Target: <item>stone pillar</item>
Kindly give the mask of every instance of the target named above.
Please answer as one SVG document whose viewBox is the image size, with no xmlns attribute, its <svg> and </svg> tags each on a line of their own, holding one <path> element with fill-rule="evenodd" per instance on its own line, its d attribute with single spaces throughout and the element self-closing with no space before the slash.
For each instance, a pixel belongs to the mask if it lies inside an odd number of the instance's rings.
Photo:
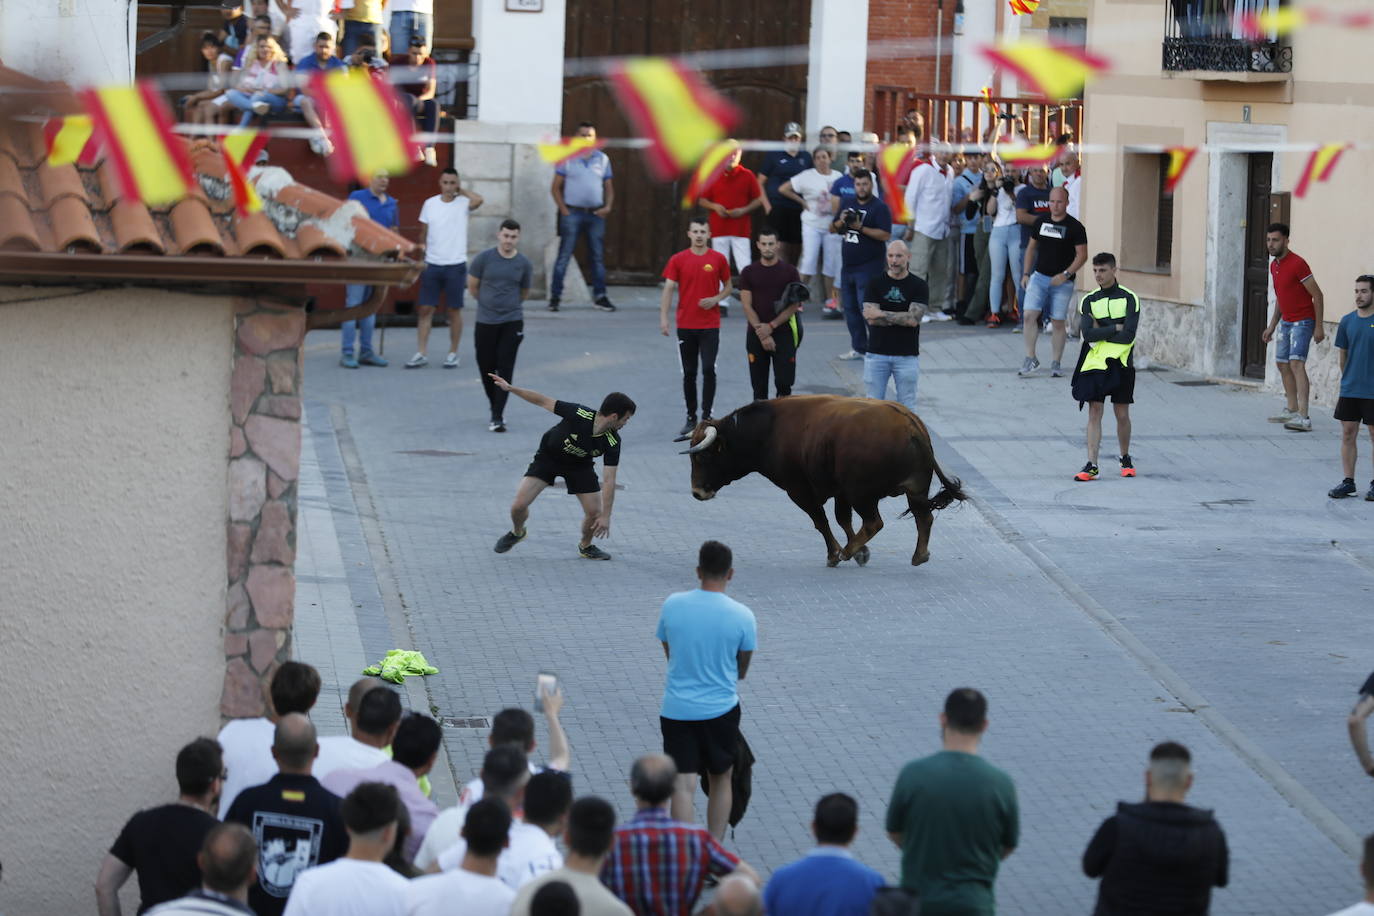
<svg viewBox="0 0 1374 916">
<path fill-rule="evenodd" d="M 228 470 L 229 505 L 227 566 L 228 588 L 225 645 L 226 669 L 221 704 L 222 715 L 231 718 L 260 716 L 265 713 L 268 681 L 278 665 L 290 657 L 290 632 L 293 619 L 296 504 L 300 451 L 301 386 L 305 313 L 299 309 L 265 305 L 253 299 L 237 299 L 230 400 L 231 425 Z"/>
</svg>

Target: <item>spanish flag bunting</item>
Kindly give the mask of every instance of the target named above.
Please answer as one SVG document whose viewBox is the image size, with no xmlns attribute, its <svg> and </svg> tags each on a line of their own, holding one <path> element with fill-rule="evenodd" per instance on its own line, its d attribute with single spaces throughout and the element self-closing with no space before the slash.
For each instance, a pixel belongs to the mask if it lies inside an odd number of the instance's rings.
<svg viewBox="0 0 1374 916">
<path fill-rule="evenodd" d="M 910 222 L 914 217 L 909 211 L 902 188 L 907 182 L 911 173 L 917 163 L 917 151 L 905 144 L 892 143 L 884 146 L 878 151 L 877 164 L 882 196 L 889 206 L 894 224 Z"/>
<path fill-rule="evenodd" d="M 717 92 L 695 71 L 662 57 L 640 57 L 625 60 L 610 69 L 612 86 L 618 101 L 636 132 L 650 141 L 646 156 L 650 169 L 658 180 L 670 181 L 700 161 L 710 147 L 724 138 L 739 121 L 739 113 L 735 106 Z"/>
<path fill-rule="evenodd" d="M 352 68 L 339 68 L 324 72 L 315 72 L 309 94 L 323 110 L 330 137 L 336 152 L 328 159 L 333 176 L 339 181 L 356 180 L 366 186 L 377 172 L 384 171 L 394 177 L 408 172 L 414 164 L 418 148 L 411 138 L 413 124 L 404 111 L 396 91 L 388 84 Z"/>
<path fill-rule="evenodd" d="M 997 107 L 992 101 L 992 90 L 990 86 L 983 86 L 980 91 L 980 95 L 992 121 L 995 125 L 999 113 Z"/>
<path fill-rule="evenodd" d="M 1052 101 L 1076 97 L 1090 78 L 1109 69 L 1109 62 L 1080 48 L 1056 44 L 1047 44 L 1026 40 L 1021 40 L 999 46 L 981 48 L 983 55 L 995 64 L 1012 72 L 1025 84 L 1025 88 Z"/>
<path fill-rule="evenodd" d="M 53 166 L 76 163 L 87 165 L 94 163 L 98 147 L 92 140 L 94 128 L 90 115 L 72 115 L 67 117 L 52 118 L 45 122 L 43 127 L 48 165 Z"/>
<path fill-rule="evenodd" d="M 560 138 L 557 143 L 538 143 L 538 151 L 543 161 L 556 166 L 568 161 L 584 156 L 591 151 L 599 149 L 603 146 L 603 142 L 593 138 L 579 137 Z"/>
<path fill-rule="evenodd" d="M 1039 5 L 1040 0 L 1009 0 L 1009 5 L 1012 11 L 1013 15 L 1030 15 L 1034 13 Z"/>
<path fill-rule="evenodd" d="M 1331 143 L 1320 146 L 1309 155 L 1301 176 L 1294 190 L 1294 195 L 1299 198 L 1304 197 L 1313 182 L 1325 182 L 1330 176 L 1343 152 L 1351 146 L 1347 143 Z"/>
<path fill-rule="evenodd" d="M 1167 195 L 1172 195 L 1181 178 L 1197 152 L 1197 147 L 1169 147 L 1164 152 L 1170 157 L 1166 172 L 1163 193 Z"/>
<path fill-rule="evenodd" d="M 1252 40 L 1263 40 L 1271 36 L 1282 37 L 1301 27 L 1322 20 L 1320 11 L 1305 7 L 1282 6 L 1277 8 L 1245 13 L 1238 18 L 1238 27 L 1243 37 Z"/>
<path fill-rule="evenodd" d="M 728 140 L 716 144 L 709 149 L 697 165 L 684 191 L 681 201 L 682 208 L 689 209 L 726 169 L 732 156 L 740 147 L 737 141 Z"/>
<path fill-rule="evenodd" d="M 79 93 L 83 106 L 92 119 L 95 141 L 103 146 L 108 153 L 123 197 L 154 206 L 170 204 L 187 195 L 193 186 L 192 169 L 185 142 L 172 133 L 172 119 L 164 101 L 152 84 L 140 81 L 136 84 L 85 90 Z"/>
<path fill-rule="evenodd" d="M 263 204 L 253 185 L 248 181 L 246 172 L 256 160 L 257 155 L 266 145 L 268 137 L 264 132 L 255 130 L 241 130 L 227 135 L 222 139 L 221 150 L 238 215 L 243 216 L 262 210 Z"/>
<path fill-rule="evenodd" d="M 1004 146 L 997 151 L 997 155 L 1007 167 L 1024 168 L 1040 166 L 1049 166 L 1061 152 L 1061 148 L 1052 143 L 1045 143 L 1034 146 L 1019 145 L 1008 147 Z"/>
</svg>

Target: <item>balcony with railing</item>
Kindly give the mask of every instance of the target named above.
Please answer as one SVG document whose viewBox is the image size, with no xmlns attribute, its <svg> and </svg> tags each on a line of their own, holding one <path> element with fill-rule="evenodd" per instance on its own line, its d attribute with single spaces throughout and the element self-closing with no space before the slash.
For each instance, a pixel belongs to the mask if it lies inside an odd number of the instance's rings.
<svg viewBox="0 0 1374 916">
<path fill-rule="evenodd" d="M 1251 24 L 1259 14 L 1275 11 L 1288 5 L 1287 0 L 1167 0 L 1165 31 L 1162 49 L 1162 66 L 1165 71 L 1198 73 L 1212 79 L 1234 79 L 1242 81 L 1266 81 L 1284 78 L 1292 69 L 1292 49 L 1286 38 L 1274 32 L 1255 36 Z"/>
</svg>

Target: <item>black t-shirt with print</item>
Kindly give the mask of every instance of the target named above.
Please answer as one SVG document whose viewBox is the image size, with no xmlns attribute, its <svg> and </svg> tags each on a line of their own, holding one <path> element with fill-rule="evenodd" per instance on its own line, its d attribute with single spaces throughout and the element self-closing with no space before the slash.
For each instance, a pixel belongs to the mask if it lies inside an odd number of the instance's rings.
<svg viewBox="0 0 1374 916">
<path fill-rule="evenodd" d="M 220 822 L 203 809 L 177 803 L 140 811 L 127 822 L 110 850 L 117 859 L 136 871 L 141 897 L 138 914 L 156 905 L 183 896 L 201 886 L 201 875 L 196 859 L 206 834 Z"/>
<path fill-rule="evenodd" d="M 885 271 L 869 281 L 864 296 L 864 303 L 875 303 L 885 311 L 906 312 L 913 303 L 923 305 L 928 304 L 929 295 L 927 282 L 911 273 L 900 279 L 894 279 Z M 868 352 L 880 355 L 897 356 L 919 356 L 919 324 L 913 327 L 868 325 Z"/>
<path fill-rule="evenodd" d="M 618 466 L 621 441 L 618 432 L 609 429 L 600 435 L 593 434 L 596 410 L 572 402 L 556 401 L 553 413 L 564 419 L 543 434 L 538 451 L 543 456 L 562 465 L 591 466 L 596 458 L 603 457 L 604 467 Z"/>
<path fill-rule="evenodd" d="M 1048 214 L 1038 218 L 1032 228 L 1032 237 L 1037 243 L 1035 271 L 1051 277 L 1067 270 L 1074 260 L 1076 245 L 1087 245 L 1086 229 L 1078 220 L 1066 214 L 1062 221 L 1054 221 Z"/>
<path fill-rule="evenodd" d="M 340 799 L 324 788 L 313 776 L 277 773 L 268 783 L 243 790 L 235 799 L 225 817 L 225 822 L 242 823 L 252 832 L 259 849 L 258 879 L 249 889 L 249 904 L 256 916 L 282 916 L 295 878 L 307 868 L 333 861 L 348 851 L 348 836 L 339 814 Z"/>
</svg>

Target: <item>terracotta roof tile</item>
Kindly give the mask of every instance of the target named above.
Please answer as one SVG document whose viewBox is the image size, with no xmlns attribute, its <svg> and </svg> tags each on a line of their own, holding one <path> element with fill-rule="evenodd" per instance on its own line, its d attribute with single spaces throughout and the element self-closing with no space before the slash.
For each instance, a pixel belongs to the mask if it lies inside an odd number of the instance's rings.
<svg viewBox="0 0 1374 916">
<path fill-rule="evenodd" d="M 298 229 L 296 241 L 304 258 L 341 259 L 347 258 L 347 252 L 344 247 L 315 225 L 307 224 L 302 226 Z"/>
<path fill-rule="evenodd" d="M 198 197 L 193 195 L 177 203 L 169 212 L 169 223 L 179 254 L 203 254 L 224 256 L 224 243 L 202 192 Z"/>
<path fill-rule="evenodd" d="M 45 205 L 50 207 L 56 201 L 68 196 L 76 198 L 83 206 L 87 205 L 86 189 L 79 173 L 74 165 L 50 166 L 45 162 L 37 168 L 36 172 Z"/>
<path fill-rule="evenodd" d="M 17 251 L 41 251 L 44 247 L 37 233 L 26 204 L 16 197 L 8 194 L 0 194 L 0 250 Z"/>
<path fill-rule="evenodd" d="M 311 217 L 322 220 L 329 219 L 345 202 L 316 190 L 299 184 L 290 184 L 276 192 L 274 199 Z"/>
<path fill-rule="evenodd" d="M 150 212 L 145 206 L 120 199 L 111 209 L 109 214 L 118 252 L 123 253 L 164 254 L 166 249 Z"/>
<path fill-rule="evenodd" d="M 239 219 L 234 229 L 243 257 L 263 257 L 286 258 L 293 257 L 284 239 L 265 212 L 258 212 Z"/>
<path fill-rule="evenodd" d="M 353 244 L 378 257 L 396 257 L 401 253 L 397 244 L 398 240 L 405 242 L 397 234 L 386 229 L 367 217 L 355 215 L 352 219 L 354 233 Z"/>
<path fill-rule="evenodd" d="M 47 212 L 52 231 L 53 247 L 62 251 L 75 250 L 90 253 L 101 253 L 105 248 L 89 209 L 83 201 L 73 196 L 66 196 L 59 199 L 48 208 Z"/>
<path fill-rule="evenodd" d="M 27 206 L 27 195 L 25 191 L 23 178 L 15 159 L 4 151 L 0 151 L 0 196 L 7 195 L 12 195 Z"/>
</svg>

